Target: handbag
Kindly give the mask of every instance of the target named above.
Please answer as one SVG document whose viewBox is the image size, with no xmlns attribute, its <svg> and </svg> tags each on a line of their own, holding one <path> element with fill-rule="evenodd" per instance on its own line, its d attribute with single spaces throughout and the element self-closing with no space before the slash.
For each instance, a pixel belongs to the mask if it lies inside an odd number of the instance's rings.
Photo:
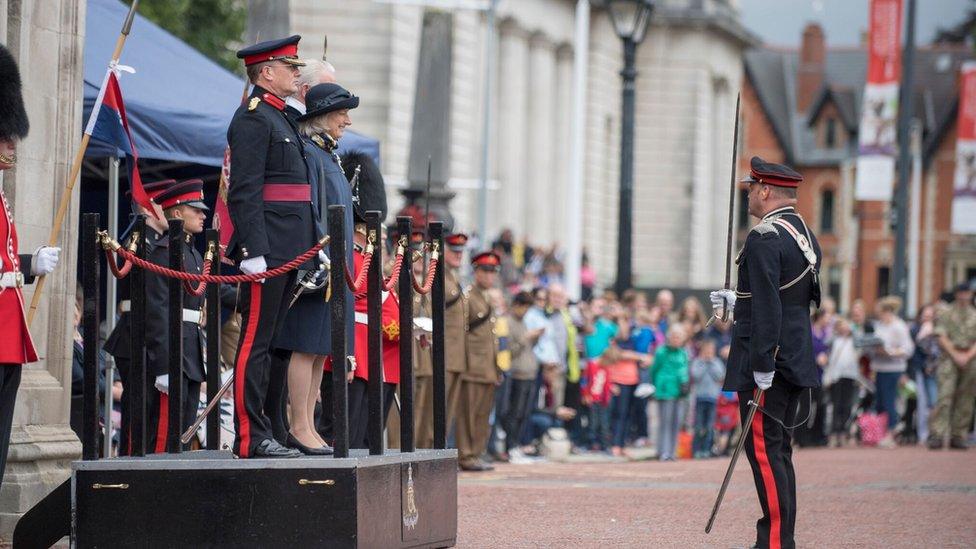
<svg viewBox="0 0 976 549">
<path fill-rule="evenodd" d="M 887 429 L 887 413 L 864 412 L 857 419 L 857 423 L 860 434 L 861 443 L 866 446 L 876 446 L 885 436 Z"/>
</svg>

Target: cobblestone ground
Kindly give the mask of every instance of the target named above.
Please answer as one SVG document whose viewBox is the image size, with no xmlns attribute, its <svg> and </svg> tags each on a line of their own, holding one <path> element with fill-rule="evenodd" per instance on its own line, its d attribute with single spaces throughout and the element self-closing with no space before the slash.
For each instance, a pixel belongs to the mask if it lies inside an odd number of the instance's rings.
<svg viewBox="0 0 976 549">
<path fill-rule="evenodd" d="M 748 465 L 742 456 L 711 535 L 703 530 L 728 463 L 726 459 L 669 462 L 643 461 L 632 462 L 501 464 L 491 473 L 461 473 L 459 481 L 458 548 L 527 547 L 748 547 L 754 540 L 754 525 L 760 511 Z M 894 450 L 864 449 L 799 450 L 795 455 L 798 480 L 798 514 L 796 538 L 798 547 L 976 547 L 976 450 L 932 452 L 921 448 L 902 448 Z"/>
</svg>

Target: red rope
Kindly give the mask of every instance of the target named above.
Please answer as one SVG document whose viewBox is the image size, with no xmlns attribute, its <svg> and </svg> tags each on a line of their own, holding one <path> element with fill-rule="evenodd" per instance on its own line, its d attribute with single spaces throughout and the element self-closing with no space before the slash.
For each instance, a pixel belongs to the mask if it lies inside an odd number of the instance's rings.
<svg viewBox="0 0 976 549">
<path fill-rule="evenodd" d="M 428 267 L 428 271 L 423 285 L 418 284 L 415 277 L 411 274 L 411 279 L 414 290 L 420 294 L 426 294 L 431 291 L 438 262 L 436 257 L 431 259 L 431 261 Z"/>
<path fill-rule="evenodd" d="M 190 281 L 182 280 L 185 292 L 194 296 L 201 296 L 205 291 L 207 283 L 201 281 L 195 289 L 191 284 Z M 212 268 L 212 260 L 208 259 L 204 261 L 202 271 L 203 275 L 209 275 Z"/>
<path fill-rule="evenodd" d="M 364 292 L 366 288 L 366 281 L 368 272 L 374 252 L 370 251 L 363 254 L 364 259 L 362 268 L 354 280 L 353 277 L 348 268 L 349 266 L 347 263 L 345 270 L 345 277 L 347 285 L 354 294 L 358 294 Z"/>
<path fill-rule="evenodd" d="M 295 269 L 315 256 L 322 247 L 322 243 L 316 243 L 313 247 L 294 259 L 280 266 L 261 273 L 232 275 L 222 275 L 196 274 L 177 271 L 168 268 L 137 257 L 131 252 L 120 247 L 115 251 L 119 256 L 141 268 L 145 269 L 160 275 L 185 281 L 193 281 L 207 283 L 221 283 L 234 284 L 244 282 L 255 282 L 283 275 Z"/>
<path fill-rule="evenodd" d="M 403 262 L 404 256 L 404 252 L 402 248 L 399 248 L 392 267 L 392 271 L 390 277 L 382 282 L 382 289 L 385 291 L 392 291 L 399 277 Z"/>
<path fill-rule="evenodd" d="M 121 279 L 128 275 L 132 267 L 132 263 L 127 261 L 123 261 L 123 266 L 119 268 L 115 257 L 110 250 L 105 250 L 106 257 L 106 261 L 114 277 L 118 279 Z"/>
</svg>

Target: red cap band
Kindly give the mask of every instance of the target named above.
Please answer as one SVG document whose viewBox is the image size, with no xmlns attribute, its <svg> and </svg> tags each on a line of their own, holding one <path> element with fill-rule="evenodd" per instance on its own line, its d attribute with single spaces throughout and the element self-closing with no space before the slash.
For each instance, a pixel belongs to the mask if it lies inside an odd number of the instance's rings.
<svg viewBox="0 0 976 549">
<path fill-rule="evenodd" d="M 244 57 L 244 65 L 249 66 L 258 63 L 284 57 L 297 57 L 298 48 L 297 44 L 289 44 L 277 49 L 256 54 L 250 55 Z"/>
</svg>

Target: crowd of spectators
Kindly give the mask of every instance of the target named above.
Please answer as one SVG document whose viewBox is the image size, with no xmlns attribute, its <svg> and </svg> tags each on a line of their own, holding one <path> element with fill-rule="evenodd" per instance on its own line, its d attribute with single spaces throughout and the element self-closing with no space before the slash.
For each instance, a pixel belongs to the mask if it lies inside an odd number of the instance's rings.
<svg viewBox="0 0 976 549">
<path fill-rule="evenodd" d="M 663 461 L 725 455 L 737 436 L 739 419 L 737 393 L 721 391 L 731 340 L 732 320 L 711 322 L 700 298 L 690 294 L 676 307 L 672 290 L 628 290 L 621 295 L 596 289 L 596 277 L 585 262 L 582 300 L 570 302 L 563 284 L 562 265 L 556 249 L 536 249 L 514 244 L 507 232 L 492 247 L 504 258 L 498 302 L 507 328 L 499 341 L 504 362 L 494 415 L 493 442 L 490 449 L 493 459 L 519 461 L 534 455 L 558 454 L 559 441 L 569 440 L 572 453 L 600 452 L 619 457 L 652 455 Z M 815 357 L 822 385 L 800 398 L 795 415 L 794 443 L 805 447 L 871 445 L 887 448 L 926 441 L 935 449 L 937 438 L 949 435 L 951 448 L 964 448 L 972 437 L 976 384 L 959 379 L 937 383 L 940 370 L 975 368 L 973 348 L 961 344 L 946 361 L 947 312 L 954 307 L 973 307 L 972 291 L 960 286 L 959 291 L 920 309 L 913 323 L 903 319 L 901 299 L 889 295 L 878 300 L 872 315 L 861 300 L 855 300 L 843 315 L 830 297 L 811 315 Z M 959 421 L 959 411 L 968 414 L 964 431 L 937 426 Z"/>
</svg>

